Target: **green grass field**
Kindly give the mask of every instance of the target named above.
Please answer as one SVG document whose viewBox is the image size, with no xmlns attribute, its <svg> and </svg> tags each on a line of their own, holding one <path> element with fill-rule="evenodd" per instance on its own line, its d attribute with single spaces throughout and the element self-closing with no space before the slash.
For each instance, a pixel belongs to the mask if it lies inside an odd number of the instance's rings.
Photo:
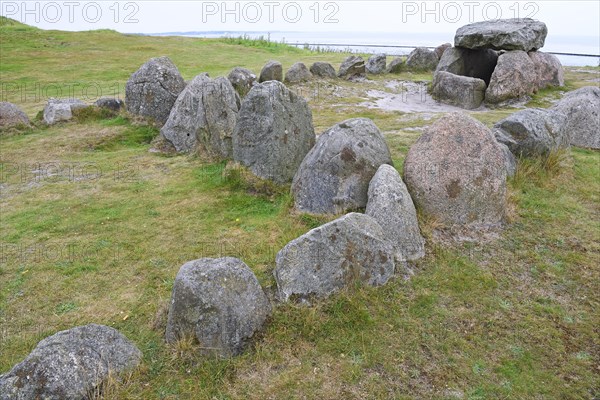
<svg viewBox="0 0 600 400">
<path fill-rule="evenodd" d="M 225 164 L 212 164 L 191 156 L 168 157 L 149 152 L 156 129 L 120 116 L 65 123 L 47 128 L 39 126 L 20 134 L 0 135 L 0 246 L 0 374 L 22 360 L 42 338 L 64 329 L 93 322 L 113 326 L 130 338 L 144 353 L 142 368 L 109 388 L 107 398 L 128 399 L 595 399 L 600 397 L 600 152 L 575 149 L 546 166 L 534 161 L 523 161 L 510 185 L 511 222 L 498 240 L 483 244 L 436 244 L 428 240 L 427 256 L 419 262 L 410 281 L 399 276 L 382 288 L 355 287 L 309 307 L 278 304 L 264 333 L 243 356 L 228 360 L 195 358 L 192 345 L 167 346 L 164 341 L 165 313 L 175 275 L 184 262 L 202 257 L 235 256 L 249 264 L 267 291 L 272 291 L 275 253 L 287 242 L 326 221 L 294 213 L 287 189 L 266 193 L 241 180 L 223 174 Z M 111 31 L 73 32 L 44 31 L 3 20 L 0 26 L 2 100 L 15 102 L 33 118 L 44 106 L 46 96 L 18 92 L 24 87 L 99 87 L 106 96 L 113 88 L 124 98 L 124 85 L 130 74 L 151 57 L 169 55 L 187 81 L 203 71 L 215 78 L 240 65 L 258 72 L 268 59 L 278 59 L 288 68 L 294 62 L 330 61 L 337 67 L 347 54 L 320 53 L 262 42 L 120 35 Z M 329 96 L 311 100 L 317 132 L 350 117 L 371 117 L 385 134 L 398 170 L 408 150 L 430 118 L 358 107 L 363 90 L 390 77 L 378 77 L 371 83 L 336 83 L 346 90 L 358 90 L 357 95 L 332 100 Z M 598 67 L 589 74 L 575 67 L 567 70 L 567 89 L 593 84 L 585 80 L 598 75 Z M 472 114 L 490 126 L 514 110 L 497 110 Z M 544 91 L 533 98 L 532 105 L 547 106 L 558 91 Z M 406 73 L 392 79 L 427 80 L 431 77 Z M 430 239 L 431 226 L 422 220 L 423 233 Z M 333 90 L 330 83 L 323 83 L 322 91 Z"/>
</svg>

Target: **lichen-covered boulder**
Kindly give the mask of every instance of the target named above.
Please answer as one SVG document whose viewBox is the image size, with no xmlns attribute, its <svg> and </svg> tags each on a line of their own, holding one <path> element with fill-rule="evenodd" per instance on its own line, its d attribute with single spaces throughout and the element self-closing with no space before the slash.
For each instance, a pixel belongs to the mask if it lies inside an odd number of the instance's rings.
<svg viewBox="0 0 600 400">
<path fill-rule="evenodd" d="M 14 104 L 7 102 L 0 102 L 0 130 L 12 128 L 27 127 L 31 125 L 28 117 L 19 107 Z"/>
<path fill-rule="evenodd" d="M 512 19 L 506 19 L 488 20 L 474 23 L 461 27 L 456 31 L 454 46 L 472 49 L 516 50 L 527 51 L 536 50 L 543 47 L 548 31 L 546 25 L 542 22 L 527 18 L 514 18 Z"/>
<path fill-rule="evenodd" d="M 313 76 L 304 63 L 299 62 L 292 65 L 287 72 L 284 79 L 286 83 L 296 83 L 305 82 L 311 80 Z"/>
<path fill-rule="evenodd" d="M 498 226 L 504 220 L 506 201 L 506 165 L 503 151 L 491 132 L 486 126 L 464 113 L 452 113 L 444 116 L 427 128 L 423 134 L 409 150 L 404 166 L 404 179 L 416 205 L 426 215 L 448 227 L 473 228 Z"/>
<path fill-rule="evenodd" d="M 73 117 L 73 113 L 75 110 L 87 107 L 87 104 L 80 100 L 75 98 L 61 99 L 50 98 L 44 108 L 43 115 L 44 122 L 49 125 L 53 125 L 59 122 L 71 120 Z"/>
<path fill-rule="evenodd" d="M 406 62 L 404 58 L 398 57 L 391 61 L 389 65 L 388 66 L 387 71 L 388 73 L 397 74 L 403 72 L 406 68 Z"/>
<path fill-rule="evenodd" d="M 308 300 L 313 297 L 324 298 L 357 282 L 373 286 L 383 285 L 393 276 L 395 268 L 394 259 L 394 251 L 381 226 L 372 218 L 363 214 L 351 213 L 313 230 L 290 242 L 277 254 L 274 275 L 276 279 L 279 299 L 283 301 L 293 300 Z"/>
<path fill-rule="evenodd" d="M 168 343 L 191 338 L 198 342 L 200 353 L 204 355 L 217 355 L 221 357 L 228 357 L 241 354 L 255 334 L 260 331 L 271 312 L 271 306 L 257 279 L 248 266 L 240 260 L 235 258 L 226 257 L 217 259 L 204 258 L 186 263 L 181 267 L 174 282 L 168 316 L 166 339 Z"/>
<path fill-rule="evenodd" d="M 436 69 L 439 59 L 435 52 L 423 47 L 418 47 L 411 52 L 408 56 L 406 63 L 407 68 L 411 70 L 418 71 L 432 71 Z"/>
<path fill-rule="evenodd" d="M 119 374 L 137 367 L 141 361 L 142 355 L 138 348 L 117 330 L 106 326 L 91 324 L 59 332 L 40 341 L 34 350 L 20 363 L 15 366 L 7 373 L 0 376 L 0 400 L 27 400 L 31 399 L 62 400 L 76 400 L 92 398 L 106 380 Z"/>
<path fill-rule="evenodd" d="M 385 164 L 380 166 L 370 183 L 368 193 L 368 201 L 365 213 L 377 221 L 395 250 L 395 260 L 398 262 L 413 261 L 423 257 L 425 253 L 424 247 L 425 243 L 419 228 L 415 206 L 406 186 L 396 169 L 389 165 Z"/>
<path fill-rule="evenodd" d="M 392 164 L 390 152 L 383 136 L 377 127 L 370 119 L 356 118 L 339 123 L 321 134 L 316 144 L 303 161 L 298 170 L 292 184 L 292 191 L 295 201 L 295 207 L 300 211 L 315 214 L 336 214 L 354 210 L 365 207 L 367 203 L 367 195 L 369 183 L 382 164 Z"/>
<path fill-rule="evenodd" d="M 571 145 L 584 148 L 600 149 L 600 88 L 593 86 L 587 86 L 571 92 L 566 93 L 560 101 L 552 107 L 553 111 L 566 115 L 566 119 L 562 128 Z"/>
<path fill-rule="evenodd" d="M 255 84 L 257 78 L 255 74 L 251 71 L 245 68 L 237 67 L 231 71 L 227 77 L 234 88 L 242 98 L 246 95 Z"/>
<path fill-rule="evenodd" d="M 383 74 L 386 70 L 387 57 L 386 54 L 376 54 L 371 56 L 370 56 L 365 65 L 366 71 L 372 74 Z"/>
<path fill-rule="evenodd" d="M 537 89 L 542 89 L 551 86 L 555 86 L 560 87 L 564 86 L 564 71 L 562 65 L 557 57 L 551 54 L 540 52 L 542 51 L 532 51 L 527 53 L 534 64 L 537 77 L 535 85 Z"/>
<path fill-rule="evenodd" d="M 128 112 L 137 115 L 152 118 L 160 125 L 164 124 L 167 120 L 172 108 L 180 93 L 182 92 L 186 85 L 178 69 L 168 57 L 159 57 L 150 60 L 140 67 L 129 79 L 126 85 L 126 94 L 125 101 Z"/>
<path fill-rule="evenodd" d="M 109 110 L 113 112 L 118 112 L 125 107 L 123 100 L 117 98 L 109 97 L 104 97 L 99 99 L 94 103 L 97 107 Z"/>
<path fill-rule="evenodd" d="M 365 76 L 366 70 L 365 63 L 363 58 L 359 56 L 348 56 L 341 65 L 338 72 L 338 77 L 348 79 L 360 78 Z"/>
<path fill-rule="evenodd" d="M 283 68 L 281 63 L 277 61 L 272 60 L 267 62 L 261 71 L 259 78 L 259 83 L 263 83 L 263 82 L 275 80 L 276 81 L 283 81 Z"/>
<path fill-rule="evenodd" d="M 457 75 L 444 71 L 437 71 L 434 75 L 432 91 L 432 95 L 435 100 L 443 103 L 452 105 L 467 109 L 475 109 L 481 106 L 485 98 L 485 94 L 487 87 L 484 81 L 481 79 Z"/>
<path fill-rule="evenodd" d="M 261 178 L 271 180 L 279 184 L 283 184 L 291 182 L 299 166 L 306 155 L 314 145 L 316 139 L 312 119 L 312 113 L 307 103 L 304 99 L 288 89 L 282 83 L 275 81 L 269 81 L 253 87 L 243 101 L 238 116 L 238 120 L 233 135 L 233 153 L 234 159 L 250 169 L 254 174 Z"/>
<path fill-rule="evenodd" d="M 496 104 L 512 100 L 520 100 L 532 94 L 536 89 L 537 75 L 535 65 L 526 52 L 519 50 L 509 51 L 499 56 L 497 65 L 491 77 L 486 94 L 485 100 L 487 103 Z"/>
<path fill-rule="evenodd" d="M 334 68 L 330 63 L 324 62 L 315 62 L 310 66 L 310 71 L 314 76 L 322 78 L 336 78 L 337 76 L 336 72 Z"/>
<path fill-rule="evenodd" d="M 566 116 L 558 112 L 541 109 L 527 109 L 519 111 L 496 123 L 493 130 L 496 138 L 499 142 L 505 144 L 515 156 L 524 157 L 546 156 L 552 151 L 561 148 L 569 147 L 569 140 L 563 129 Z"/>
<path fill-rule="evenodd" d="M 212 80 L 204 73 L 194 78 L 181 93 L 172 109 L 169 118 L 161 129 L 161 135 L 174 146 L 177 152 L 194 152 L 199 151 L 218 158 L 231 159 L 233 155 L 232 135 L 237 121 L 237 116 L 240 106 L 240 98 L 228 79 L 223 77 Z"/>
</svg>

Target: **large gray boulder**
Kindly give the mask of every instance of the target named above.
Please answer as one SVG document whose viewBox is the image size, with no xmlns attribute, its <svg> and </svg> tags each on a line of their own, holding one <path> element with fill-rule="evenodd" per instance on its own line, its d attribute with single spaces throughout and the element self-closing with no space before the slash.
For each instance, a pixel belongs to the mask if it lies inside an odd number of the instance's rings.
<svg viewBox="0 0 600 400">
<path fill-rule="evenodd" d="M 411 52 L 408 56 L 406 63 L 407 68 L 411 70 L 418 71 L 432 71 L 436 69 L 439 59 L 435 52 L 423 47 L 418 47 Z"/>
<path fill-rule="evenodd" d="M 532 94 L 536 89 L 537 74 L 534 64 L 525 51 L 518 50 L 507 52 L 499 56 L 497 65 L 491 77 L 486 94 L 485 102 L 492 104 L 502 103 L 511 100 L 520 100 Z"/>
<path fill-rule="evenodd" d="M 406 62 L 404 58 L 398 57 L 391 61 L 387 68 L 387 72 L 389 73 L 398 74 L 403 72 L 406 68 Z"/>
<path fill-rule="evenodd" d="M 336 72 L 334 68 L 330 63 L 324 62 L 315 62 L 310 66 L 310 71 L 314 76 L 322 78 L 336 78 L 337 76 Z"/>
<path fill-rule="evenodd" d="M 502 222 L 505 214 L 506 180 L 506 163 L 503 151 L 491 132 L 486 126 L 464 113 L 452 113 L 444 116 L 425 129 L 424 133 L 410 149 L 404 163 L 404 179 L 415 203 L 425 215 L 447 226 L 471 229 L 496 226 Z"/>
<path fill-rule="evenodd" d="M 535 85 L 537 89 L 542 89 L 549 86 L 556 86 L 560 87 L 564 86 L 564 71 L 562 65 L 557 57 L 551 54 L 540 52 L 542 51 L 530 51 L 528 54 L 534 65 L 537 76 Z"/>
<path fill-rule="evenodd" d="M 341 65 L 338 72 L 338 77 L 348 79 L 360 78 L 365 76 L 366 70 L 365 63 L 363 58 L 359 56 L 348 56 Z"/>
<path fill-rule="evenodd" d="M 440 45 L 434 49 L 434 51 L 438 57 L 440 59 L 441 59 L 444 53 L 448 48 L 452 48 L 452 44 L 450 43 L 445 43 L 441 45 Z"/>
<path fill-rule="evenodd" d="M 369 57 L 365 65 L 366 71 L 372 74 L 383 74 L 386 70 L 387 57 L 386 54 L 377 54 Z"/>
<path fill-rule="evenodd" d="M 195 77 L 181 93 L 171 111 L 169 118 L 161 130 L 161 135 L 174 146 L 177 152 L 193 152 L 200 151 L 215 157 L 230 159 L 233 155 L 232 134 L 236 125 L 240 102 L 239 96 L 227 78 L 222 77 L 212 80 L 204 73 Z"/>
<path fill-rule="evenodd" d="M 14 104 L 7 102 L 0 102 L 0 130 L 11 128 L 28 127 L 31 125 L 28 117 L 19 107 Z"/>
<path fill-rule="evenodd" d="M 227 77 L 234 88 L 242 98 L 246 95 L 255 84 L 257 78 L 255 74 L 251 71 L 245 68 L 237 67 L 232 69 L 232 70 Z"/>
<path fill-rule="evenodd" d="M 528 51 L 532 50 L 536 50 L 543 47 L 548 32 L 546 25 L 542 22 L 527 18 L 518 19 L 518 18 L 511 19 L 489 20 L 470 24 L 457 29 L 454 46 L 472 49 L 516 50 Z"/>
<path fill-rule="evenodd" d="M 377 221 L 394 248 L 396 261 L 401 262 L 417 260 L 425 255 L 424 247 L 425 243 L 419 228 L 415 206 L 405 184 L 396 169 L 389 165 L 385 164 L 380 166 L 370 183 L 368 193 L 368 201 L 365 213 Z"/>
<path fill-rule="evenodd" d="M 126 96 L 125 100 L 127 109 L 130 113 L 154 119 L 160 125 L 164 124 L 167 120 L 173 106 L 179 95 L 185 87 L 185 82 L 177 68 L 168 57 L 159 57 L 150 60 L 140 67 L 129 79 L 126 85 Z"/>
<path fill-rule="evenodd" d="M 296 83 L 305 82 L 311 80 L 313 76 L 304 63 L 298 62 L 293 64 L 286 73 L 285 78 L 285 83 Z"/>
<path fill-rule="evenodd" d="M 281 82 L 271 81 L 255 86 L 243 100 L 238 117 L 238 121 L 233 134 L 233 151 L 234 159 L 250 169 L 258 177 L 271 180 L 279 184 L 283 184 L 291 182 L 299 166 L 306 155 L 314 145 L 316 139 L 312 119 L 312 113 L 307 103 L 304 99 L 288 89 Z"/>
<path fill-rule="evenodd" d="M 369 183 L 382 164 L 392 164 L 390 152 L 383 136 L 377 127 L 370 119 L 356 118 L 339 123 L 321 134 L 315 146 L 307 155 L 300 166 L 292 184 L 292 191 L 295 201 L 295 206 L 299 211 L 315 214 L 337 214 L 365 207 L 367 203 L 367 195 Z"/>
<path fill-rule="evenodd" d="M 27 400 L 31 399 L 60 400 L 78 400 L 92 398 L 93 393 L 98 392 L 103 382 L 115 375 L 137 367 L 143 356 L 136 346 L 115 329 L 106 326 L 91 324 L 59 332 L 40 341 L 34 350 L 20 363 L 15 366 L 7 373 L 0 376 L 0 400 Z"/>
<path fill-rule="evenodd" d="M 263 83 L 263 82 L 275 80 L 276 81 L 283 81 L 283 68 L 281 63 L 277 61 L 272 60 L 268 61 L 261 71 L 259 79 L 259 83 Z"/>
<path fill-rule="evenodd" d="M 498 61 L 498 55 L 496 51 L 487 49 L 479 50 L 473 50 L 453 47 L 446 50 L 443 54 L 436 68 L 436 73 L 442 71 L 448 72 L 457 75 L 481 79 L 488 85 Z"/>
<path fill-rule="evenodd" d="M 50 98 L 44 108 L 43 115 L 44 122 L 49 125 L 53 125 L 59 122 L 71 120 L 73 117 L 73 113 L 75 110 L 87 107 L 87 104 L 80 100 L 75 98 L 61 99 Z"/>
<path fill-rule="evenodd" d="M 565 94 L 557 104 L 552 107 L 552 110 L 566 115 L 567 117 L 563 126 L 563 132 L 567 135 L 571 145 L 584 148 L 600 149 L 600 88 L 593 86 L 587 86 Z"/>
<path fill-rule="evenodd" d="M 487 87 L 484 81 L 481 79 L 457 75 L 444 71 L 439 71 L 434 74 L 432 93 L 434 99 L 443 103 L 452 105 L 466 109 L 475 109 L 481 106 L 485 98 L 485 94 Z"/>
<path fill-rule="evenodd" d="M 373 218 L 363 214 L 351 213 L 311 231 L 287 244 L 277 255 L 274 275 L 276 280 L 279 300 L 286 301 L 291 299 L 300 300 L 308 300 L 313 297 L 324 298 L 357 282 L 373 286 L 384 285 L 394 275 L 394 251 L 383 230 Z"/>
<path fill-rule="evenodd" d="M 198 342 L 201 355 L 217 355 L 221 357 L 228 357 L 241 354 L 254 335 L 261 330 L 271 311 L 271 306 L 257 279 L 248 266 L 238 259 L 228 257 L 216 259 L 202 259 L 189 262 L 183 265 L 177 274 L 173 287 L 166 331 L 166 339 L 169 344 L 179 340 L 192 338 Z"/>
<path fill-rule="evenodd" d="M 493 131 L 497 140 L 501 143 L 505 144 L 516 157 L 531 157 L 548 155 L 551 151 L 569 146 L 568 139 L 563 131 L 563 127 L 566 116 L 558 112 L 541 109 L 527 109 L 517 112 L 502 120 L 495 124 Z"/>
</svg>

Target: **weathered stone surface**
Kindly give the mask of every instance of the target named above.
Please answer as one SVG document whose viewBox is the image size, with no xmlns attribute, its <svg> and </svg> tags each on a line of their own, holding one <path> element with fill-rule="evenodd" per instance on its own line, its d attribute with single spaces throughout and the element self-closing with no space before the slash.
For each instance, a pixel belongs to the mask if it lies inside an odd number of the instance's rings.
<svg viewBox="0 0 600 400">
<path fill-rule="evenodd" d="M 393 73 L 395 74 L 403 72 L 406 68 L 406 63 L 404 58 L 398 57 L 391 61 L 389 65 L 388 64 L 387 72 L 389 73 Z"/>
<path fill-rule="evenodd" d="M 350 79 L 360 77 L 364 77 L 366 72 L 365 62 L 363 58 L 359 56 L 349 56 L 341 65 L 338 73 L 338 77 L 343 78 Z"/>
<path fill-rule="evenodd" d="M 125 106 L 124 102 L 120 99 L 108 97 L 104 97 L 99 99 L 94 103 L 97 107 L 102 108 L 104 108 L 110 110 L 114 112 L 119 112 L 122 108 L 126 107 Z"/>
<path fill-rule="evenodd" d="M 570 141 L 571 145 L 585 148 L 600 149 L 600 88 L 593 86 L 588 86 L 568 93 L 552 108 L 553 111 L 561 113 L 567 116 L 563 127 L 563 131 Z"/>
<path fill-rule="evenodd" d="M 445 43 L 435 48 L 434 51 L 438 57 L 440 60 L 447 49 L 452 47 L 452 44 L 450 43 Z"/>
<path fill-rule="evenodd" d="M 542 22 L 527 18 L 517 19 L 511 19 L 489 20 L 470 24 L 457 29 L 454 46 L 472 49 L 517 50 L 527 51 L 536 50 L 543 47 L 548 32 L 546 25 Z"/>
<path fill-rule="evenodd" d="M 458 75 L 481 79 L 488 85 L 498 61 L 498 56 L 496 51 L 487 49 L 481 50 L 474 50 L 459 48 L 450 48 L 444 52 L 436 68 L 436 72 L 443 71 Z"/>
<path fill-rule="evenodd" d="M 263 82 L 275 80 L 276 81 L 283 81 L 283 68 L 281 62 L 271 60 L 265 65 L 261 71 L 259 79 L 259 83 L 263 83 Z"/>
<path fill-rule="evenodd" d="M 562 65 L 557 57 L 551 54 L 540 52 L 542 51 L 532 51 L 527 53 L 534 64 L 537 77 L 535 85 L 537 89 L 542 89 L 549 86 L 564 86 L 564 71 Z"/>
<path fill-rule="evenodd" d="M 410 149 L 406 158 L 404 166 L 405 181 L 415 203 L 425 214 L 449 227 L 472 228 L 494 226 L 502 222 L 505 214 L 506 176 L 506 166 L 503 151 L 491 132 L 486 126 L 464 113 L 452 113 L 446 115 L 427 128 L 424 133 Z"/>
<path fill-rule="evenodd" d="M 418 223 L 416 210 L 407 188 L 396 169 L 389 165 L 385 164 L 380 166 L 370 183 L 368 193 L 368 201 L 365 214 L 374 218 L 382 228 L 386 236 L 394 248 L 396 262 L 412 261 L 421 258 L 425 255 L 424 245 L 425 241 L 421 234 Z"/>
<path fill-rule="evenodd" d="M 301 211 L 316 214 L 337 214 L 365 207 L 367 203 L 367 195 L 369 183 L 382 164 L 392 164 L 390 152 L 383 136 L 377 127 L 371 120 L 363 118 L 357 118 L 344 121 L 327 130 L 320 136 L 316 145 L 308 154 L 300 166 L 292 184 L 292 192 L 294 196 L 296 208 Z"/>
<path fill-rule="evenodd" d="M 381 227 L 373 218 L 363 214 L 351 213 L 311 231 L 287 244 L 277 255 L 274 274 L 278 289 L 278 297 L 283 301 L 294 299 L 324 298 L 356 282 L 362 282 L 369 285 L 376 286 L 385 284 L 394 274 L 394 252 Z"/>
<path fill-rule="evenodd" d="M 371 56 L 367 61 L 366 66 L 365 64 L 366 71 L 372 74 L 383 74 L 386 70 L 387 57 L 386 54 L 377 54 Z"/>
<path fill-rule="evenodd" d="M 142 355 L 135 345 L 115 329 L 106 326 L 91 324 L 59 332 L 40 341 L 36 347 L 23 361 L 12 368 L 12 370 L 0 377 L 0 400 L 10 400 L 46 399 L 51 400 L 77 400 L 90 398 L 100 385 L 112 374 L 117 374 L 136 367 L 140 363 Z"/>
<path fill-rule="evenodd" d="M 514 177 L 515 174 L 517 169 L 517 161 L 515 156 L 514 155 L 506 145 L 502 143 L 499 143 L 504 155 L 506 171 L 507 171 L 507 177 Z"/>
<path fill-rule="evenodd" d="M 336 78 L 337 76 L 336 72 L 334 68 L 330 63 L 322 62 L 316 62 L 310 66 L 310 71 L 314 76 L 324 78 Z"/>
<path fill-rule="evenodd" d="M 296 83 L 305 82 L 311 80 L 313 76 L 304 63 L 299 62 L 294 64 L 290 68 L 286 73 L 285 78 L 285 83 Z"/>
<path fill-rule="evenodd" d="M 182 77 L 177 68 L 168 57 L 159 57 L 150 60 L 131 76 L 126 85 L 126 95 L 125 102 L 128 111 L 133 114 L 151 118 L 155 120 L 160 126 L 165 123 L 176 100 L 185 87 L 185 82 Z"/>
<path fill-rule="evenodd" d="M 4 129 L 22 127 L 30 127 L 30 121 L 26 114 L 16 105 L 8 102 L 0 102 L 0 129 Z"/>
<path fill-rule="evenodd" d="M 47 103 L 44 109 L 43 116 L 44 122 L 49 125 L 52 125 L 62 121 L 67 121 L 72 119 L 74 110 L 87 107 L 87 104 L 78 99 L 71 98 L 67 99 L 60 99 L 50 98 Z"/>
<path fill-rule="evenodd" d="M 485 101 L 492 104 L 496 104 L 508 101 L 514 99 L 521 99 L 533 93 L 536 87 L 537 75 L 534 64 L 529 57 L 526 52 L 519 50 L 507 52 L 499 56 L 497 65 L 492 75 L 486 94 Z"/>
<path fill-rule="evenodd" d="M 436 69 L 439 59 L 435 52 L 423 47 L 418 47 L 411 52 L 408 56 L 406 63 L 407 68 L 412 70 L 419 71 L 432 71 Z"/>
<path fill-rule="evenodd" d="M 316 139 L 312 119 L 312 113 L 307 103 L 304 99 L 288 89 L 280 82 L 271 81 L 255 86 L 244 99 L 238 117 L 238 121 L 233 134 L 233 147 L 234 159 L 250 169 L 258 177 L 271 180 L 279 184 L 287 183 L 291 181 L 304 157 L 314 145 Z"/>
<path fill-rule="evenodd" d="M 172 109 L 169 118 L 161 130 L 161 135 L 174 146 L 177 152 L 191 152 L 200 151 L 219 158 L 232 158 L 233 154 L 232 136 L 237 120 L 237 116 L 240 105 L 240 98 L 228 79 L 223 77 L 212 80 L 205 74 L 200 74 L 191 81 L 180 95 Z"/>
<path fill-rule="evenodd" d="M 558 112 L 554 112 L 542 109 L 526 109 L 517 112 L 502 120 L 495 124 L 494 129 L 494 133 L 497 140 L 501 143 L 505 144 L 515 156 L 522 156 L 527 157 L 548 155 L 551 151 L 569 146 L 568 140 L 565 136 L 562 130 L 566 116 Z"/>
<path fill-rule="evenodd" d="M 434 74 L 432 93 L 434 99 L 443 103 L 452 105 L 468 109 L 475 109 L 481 106 L 485 98 L 485 93 L 487 88 L 485 82 L 480 79 L 456 75 L 449 72 L 439 71 Z"/>
<path fill-rule="evenodd" d="M 244 97 L 256 83 L 256 75 L 251 71 L 245 68 L 236 67 L 229 73 L 228 78 L 231 84 L 241 97 Z"/>
<path fill-rule="evenodd" d="M 166 339 L 169 344 L 187 338 L 193 338 L 197 340 L 201 354 L 228 357 L 241 354 L 252 337 L 261 330 L 271 311 L 271 306 L 257 279 L 248 266 L 239 259 L 227 257 L 216 259 L 206 258 L 189 262 L 181 267 L 174 282 L 167 324 Z"/>
</svg>

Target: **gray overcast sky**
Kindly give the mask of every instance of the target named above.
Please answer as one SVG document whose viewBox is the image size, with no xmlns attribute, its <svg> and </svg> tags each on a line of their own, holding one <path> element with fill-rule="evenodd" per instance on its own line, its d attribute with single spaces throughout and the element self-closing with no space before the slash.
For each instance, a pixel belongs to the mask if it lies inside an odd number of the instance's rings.
<svg viewBox="0 0 600 400">
<path fill-rule="evenodd" d="M 600 1 L 326 1 L 173 1 L 69 1 L 2 1 L 1 14 L 44 29 L 81 30 L 108 28 L 127 33 L 149 33 L 193 31 L 242 31 L 375 32 L 410 32 L 453 33 L 458 27 L 471 22 L 497 18 L 525 17 L 530 16 L 545 22 L 549 28 L 549 34 L 598 37 L 600 42 Z"/>
</svg>

